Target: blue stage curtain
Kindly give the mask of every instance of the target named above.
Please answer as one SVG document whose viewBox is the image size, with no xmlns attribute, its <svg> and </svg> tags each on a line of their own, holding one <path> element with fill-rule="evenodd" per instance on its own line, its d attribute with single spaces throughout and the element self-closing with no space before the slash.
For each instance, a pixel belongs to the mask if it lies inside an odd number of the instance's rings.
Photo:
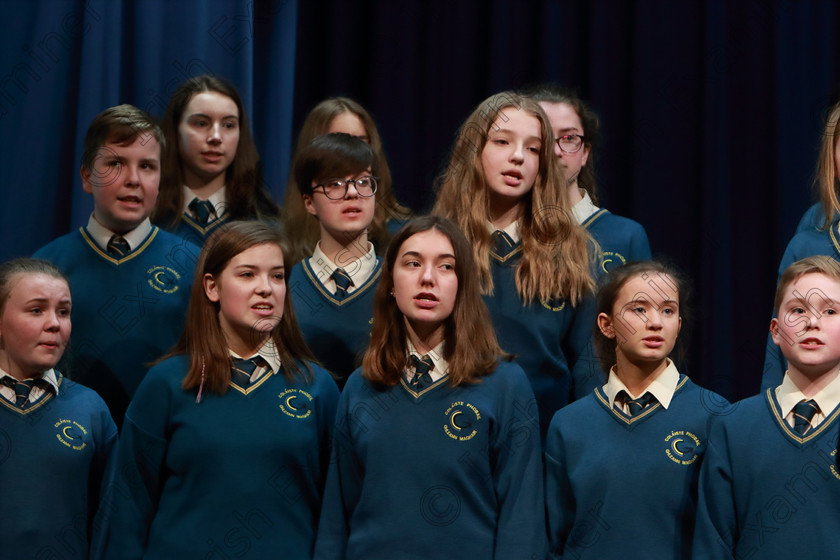
<svg viewBox="0 0 840 560">
<path fill-rule="evenodd" d="M 118 0 L 69 1 L 65 0 L 1 0 L 0 15 L 6 22 L 0 42 L 3 62 L 0 71 L 0 165 L 2 176 L 2 205 L 0 209 L 0 259 L 28 255 L 52 239 L 86 223 L 92 209 L 92 198 L 82 190 L 79 173 L 84 135 L 91 120 L 106 107 L 129 102 L 161 118 L 171 94 L 185 79 L 209 72 L 233 82 L 241 94 L 264 165 L 264 181 L 276 200 L 282 200 L 287 175 L 291 137 L 297 8 L 296 0 L 259 1 L 245 0 L 138 1 Z"/>
</svg>

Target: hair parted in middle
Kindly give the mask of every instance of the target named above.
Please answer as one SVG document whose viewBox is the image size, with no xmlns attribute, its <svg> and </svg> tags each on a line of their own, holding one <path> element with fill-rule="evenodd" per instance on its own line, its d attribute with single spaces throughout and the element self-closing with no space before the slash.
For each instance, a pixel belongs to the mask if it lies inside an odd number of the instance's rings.
<svg viewBox="0 0 840 560">
<path fill-rule="evenodd" d="M 177 226 L 181 220 L 184 204 L 183 186 L 185 182 L 181 164 L 178 129 L 186 107 L 195 95 L 206 92 L 215 92 L 230 98 L 237 105 L 239 125 L 239 139 L 234 159 L 226 170 L 225 193 L 227 208 L 231 220 L 246 220 L 251 219 L 272 220 L 280 218 L 280 211 L 262 184 L 261 165 L 257 148 L 251 133 L 245 109 L 237 90 L 228 82 L 214 75 L 201 75 L 189 79 L 179 86 L 170 99 L 161 125 L 168 148 L 163 152 L 162 159 L 160 188 L 156 207 L 151 218 L 153 223 L 167 229 Z"/>
<path fill-rule="evenodd" d="M 587 190 L 594 205 L 598 205 L 599 197 L 595 168 L 595 156 L 594 152 L 600 140 L 600 123 L 597 115 L 574 90 L 553 84 L 542 84 L 524 90 L 522 94 L 540 103 L 562 103 L 568 105 L 574 110 L 581 122 L 584 138 L 584 147 L 588 147 L 590 151 L 587 161 L 578 175 L 578 186 Z"/>
<path fill-rule="evenodd" d="M 284 239 L 279 229 L 258 221 L 235 221 L 224 224 L 208 238 L 202 249 L 196 266 L 184 330 L 178 343 L 163 359 L 176 355 L 189 356 L 190 366 L 181 386 L 186 390 L 199 387 L 202 382 L 202 367 L 207 375 L 204 384 L 205 390 L 217 394 L 225 394 L 228 389 L 232 362 L 226 339 L 219 320 L 220 302 L 210 302 L 205 292 L 204 278 L 207 273 L 219 278 L 232 259 L 239 254 L 257 245 L 274 244 L 280 248 L 284 256 L 286 290 L 282 318 L 269 335 L 274 342 L 285 374 L 288 380 L 298 376 L 306 380 L 310 379 L 312 371 L 309 363 L 315 359 L 305 342 L 298 326 L 291 300 L 291 291 L 288 286 L 289 268 L 285 260 Z"/>
<path fill-rule="evenodd" d="M 388 219 L 404 220 L 411 216 L 410 210 L 397 202 L 392 190 L 392 179 L 379 132 L 371 115 L 358 102 L 346 97 L 333 97 L 322 101 L 311 110 L 304 121 L 298 138 L 293 162 L 297 161 L 298 155 L 314 138 L 328 133 L 332 122 L 338 116 L 345 113 L 352 113 L 360 119 L 367 134 L 367 140 L 375 156 L 374 166 L 378 180 L 377 200 L 373 220 L 369 229 L 369 237 L 376 247 L 378 252 L 384 252 L 390 238 L 387 228 Z M 301 188 L 292 170 L 286 190 L 283 212 L 287 232 L 295 232 L 290 237 L 290 254 L 289 259 L 292 264 L 311 256 L 320 235 L 318 224 L 307 211 L 299 194 Z"/>
<path fill-rule="evenodd" d="M 554 152 L 553 132 L 547 117 L 537 102 L 514 92 L 503 92 L 485 99 L 465 121 L 458 132 L 447 169 L 438 181 L 438 196 L 432 213 L 451 219 L 459 225 L 474 249 L 480 284 L 483 294 L 492 294 L 494 290 L 490 269 L 491 234 L 488 228 L 490 201 L 481 161 L 482 152 L 487 141 L 490 128 L 505 111 L 523 110 L 539 120 L 541 134 L 539 168 L 535 184 L 527 195 L 519 226 L 522 248 L 522 257 L 516 272 L 516 289 L 521 299 L 526 302 L 566 298 L 574 305 L 595 288 L 591 273 L 593 256 L 596 252 L 594 242 L 585 229 L 576 223 L 571 213 L 562 172 Z"/>
<path fill-rule="evenodd" d="M 685 276 L 674 266 L 660 261 L 647 260 L 645 261 L 632 261 L 610 270 L 609 274 L 602 276 L 600 280 L 596 298 L 596 317 L 602 313 L 612 317 L 619 293 L 625 284 L 634 277 L 646 275 L 650 278 L 648 282 L 652 292 L 658 293 L 665 287 L 672 289 L 678 293 L 679 315 L 682 319 L 682 328 L 672 354 L 674 362 L 680 363 L 685 356 L 688 333 L 691 322 L 691 309 L 689 303 L 691 299 L 691 285 Z M 596 320 L 593 326 L 593 340 L 600 367 L 607 374 L 616 363 L 616 347 L 619 339 L 607 337 L 600 329 Z M 642 298 L 648 301 L 655 300 L 650 295 L 640 294 Z"/>
<path fill-rule="evenodd" d="M 393 272 L 403 243 L 413 235 L 431 230 L 437 230 L 449 240 L 454 250 L 456 275 L 458 283 L 453 311 L 445 323 L 443 357 L 449 364 L 449 381 L 451 386 L 480 382 L 480 378 L 493 372 L 500 359 L 509 360 L 513 357 L 500 348 L 488 311 L 479 291 L 476 268 L 470 244 L 455 224 L 449 220 L 438 216 L 423 216 L 411 220 L 395 235 L 388 248 L 383 265 L 383 270 L 374 298 L 373 324 L 370 344 L 363 357 L 362 375 L 376 385 L 391 386 L 397 384 L 408 362 L 407 331 L 404 316 L 391 293 L 394 287 Z"/>
</svg>

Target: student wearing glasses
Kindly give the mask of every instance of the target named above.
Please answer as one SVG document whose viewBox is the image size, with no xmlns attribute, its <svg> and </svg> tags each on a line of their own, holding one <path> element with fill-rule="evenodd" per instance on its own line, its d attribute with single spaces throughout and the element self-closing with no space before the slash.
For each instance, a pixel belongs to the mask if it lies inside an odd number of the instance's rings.
<svg viewBox="0 0 840 560">
<path fill-rule="evenodd" d="M 629 261 L 651 259 L 651 252 L 648 238 L 643 226 L 633 220 L 613 214 L 603 208 L 598 207 L 598 193 L 592 149 L 598 139 L 599 127 L 598 117 L 573 91 L 553 85 L 542 85 L 528 92 L 528 96 L 538 102 L 548 116 L 555 138 L 554 150 L 559 162 L 565 173 L 568 196 L 574 216 L 578 223 L 584 226 L 599 244 L 602 251 L 597 273 L 602 274 Z"/>
<path fill-rule="evenodd" d="M 317 137 L 299 152 L 293 166 L 294 177 L 305 209 L 318 224 L 320 237 L 310 257 L 302 260 L 293 267 L 290 280 L 293 302 L 297 311 L 300 326 L 307 343 L 321 363 L 336 376 L 339 387 L 343 387 L 347 377 L 358 366 L 357 359 L 368 345 L 373 305 L 373 295 L 380 276 L 381 262 L 369 240 L 369 232 L 377 204 L 377 160 L 371 146 L 357 137 L 343 133 L 331 133 Z"/>
</svg>

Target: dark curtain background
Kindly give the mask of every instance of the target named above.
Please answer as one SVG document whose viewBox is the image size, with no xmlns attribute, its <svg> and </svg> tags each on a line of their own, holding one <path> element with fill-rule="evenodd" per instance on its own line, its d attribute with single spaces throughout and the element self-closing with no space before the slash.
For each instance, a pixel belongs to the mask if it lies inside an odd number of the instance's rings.
<svg viewBox="0 0 840 560">
<path fill-rule="evenodd" d="M 494 92 L 547 80 L 577 88 L 602 117 L 603 143 L 595 154 L 603 206 L 644 224 L 655 254 L 676 261 L 695 282 L 694 316 L 685 326 L 691 352 L 682 369 L 700 383 L 734 400 L 758 392 L 778 262 L 801 214 L 814 201 L 811 185 L 824 114 L 840 81 L 840 7 L 832 0 L 655 1 L 594 0 L 490 1 L 199 1 L 187 2 L 92 0 L 88 2 L 0 0 L 6 26 L 0 41 L 0 177 L 0 258 L 24 255 L 86 221 L 92 206 L 78 179 L 82 136 L 94 115 L 107 106 L 129 101 L 160 116 L 173 88 L 189 76 L 209 71 L 232 80 L 244 97 L 265 166 L 265 183 L 278 201 L 282 201 L 293 138 L 309 109 L 326 96 L 343 94 L 356 98 L 373 113 L 380 127 L 400 200 L 420 212 L 433 204 L 432 182 L 445 163 L 457 127 L 477 103 Z"/>
</svg>

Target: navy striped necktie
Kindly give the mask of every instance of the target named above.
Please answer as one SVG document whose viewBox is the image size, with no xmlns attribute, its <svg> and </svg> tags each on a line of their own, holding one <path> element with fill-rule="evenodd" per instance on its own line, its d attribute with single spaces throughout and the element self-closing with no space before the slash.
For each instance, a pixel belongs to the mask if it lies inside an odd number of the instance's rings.
<svg viewBox="0 0 840 560">
<path fill-rule="evenodd" d="M 429 372 L 434 369 L 434 364 L 429 354 L 424 354 L 421 358 L 413 354 L 411 356 L 411 362 L 415 369 L 415 373 L 409 383 L 409 385 L 413 390 L 420 391 L 431 385 L 433 381 Z"/>
<path fill-rule="evenodd" d="M 343 268 L 336 268 L 331 277 L 334 281 L 336 285 L 335 295 L 337 300 L 342 300 L 347 297 L 349 288 L 353 283 L 350 277 Z"/>
<path fill-rule="evenodd" d="M 197 223 L 205 227 L 210 221 L 210 217 L 215 211 L 213 204 L 208 200 L 201 200 L 196 197 L 190 202 L 189 207 L 196 219 Z"/>
<path fill-rule="evenodd" d="M 124 237 L 120 235 L 113 235 L 108 242 L 106 249 L 109 254 L 117 258 L 121 258 L 130 253 L 130 246 Z"/>
<path fill-rule="evenodd" d="M 815 401 L 812 399 L 807 401 L 803 400 L 796 404 L 793 409 L 794 417 L 794 431 L 801 436 L 804 436 L 811 428 L 811 421 L 820 408 Z"/>
<path fill-rule="evenodd" d="M 625 404 L 628 408 L 630 417 L 635 416 L 640 413 L 646 408 L 658 402 L 654 395 L 649 392 L 645 392 L 643 395 L 636 399 L 632 399 L 627 392 L 622 390 L 619 393 L 616 400 Z"/>
</svg>

